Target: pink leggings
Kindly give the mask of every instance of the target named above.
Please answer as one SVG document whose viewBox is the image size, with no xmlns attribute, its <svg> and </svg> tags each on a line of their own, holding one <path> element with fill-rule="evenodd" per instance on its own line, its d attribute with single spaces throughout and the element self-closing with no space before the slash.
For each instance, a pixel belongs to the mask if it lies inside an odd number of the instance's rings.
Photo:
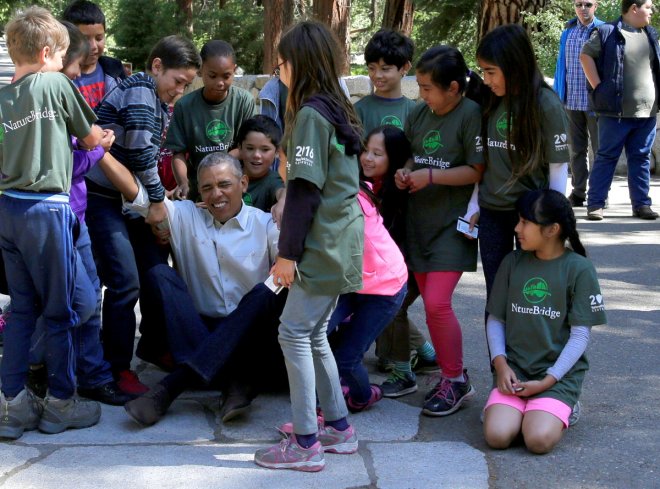
<svg viewBox="0 0 660 489">
<path fill-rule="evenodd" d="M 440 272 L 414 273 L 423 299 L 426 315 L 427 324 L 434 347 L 436 351 L 438 364 L 442 370 L 443 377 L 450 378 L 461 376 L 463 370 L 462 335 L 460 325 L 453 311 L 451 302 L 454 290 L 462 275 L 462 272 L 454 271 L 438 271 Z"/>
</svg>

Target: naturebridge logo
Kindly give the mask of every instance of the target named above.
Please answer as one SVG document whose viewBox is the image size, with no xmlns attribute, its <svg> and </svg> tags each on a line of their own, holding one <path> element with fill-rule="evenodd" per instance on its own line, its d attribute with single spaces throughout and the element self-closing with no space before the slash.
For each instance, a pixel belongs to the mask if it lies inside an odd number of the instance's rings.
<svg viewBox="0 0 660 489">
<path fill-rule="evenodd" d="M 229 132 L 229 128 L 225 122 L 221 120 L 214 120 L 209 122 L 206 128 L 206 134 L 208 138 L 212 141 L 216 143 L 223 142 Z"/>
<path fill-rule="evenodd" d="M 509 112 L 503 112 L 496 122 L 496 129 L 498 133 L 502 138 L 506 139 L 508 135 L 509 125 Z"/>
<path fill-rule="evenodd" d="M 535 277 L 528 280 L 525 284 L 522 291 L 525 298 L 530 304 L 537 304 L 542 302 L 549 296 L 551 296 L 547 282 L 543 278 Z"/>
<path fill-rule="evenodd" d="M 397 117 L 393 115 L 389 115 L 384 117 L 381 121 L 381 125 L 390 125 L 398 128 L 403 130 L 403 125 L 400 119 Z"/>
<path fill-rule="evenodd" d="M 428 132 L 425 136 L 423 140 L 423 147 L 426 154 L 431 154 L 443 147 L 440 134 L 438 130 L 433 130 Z"/>
</svg>

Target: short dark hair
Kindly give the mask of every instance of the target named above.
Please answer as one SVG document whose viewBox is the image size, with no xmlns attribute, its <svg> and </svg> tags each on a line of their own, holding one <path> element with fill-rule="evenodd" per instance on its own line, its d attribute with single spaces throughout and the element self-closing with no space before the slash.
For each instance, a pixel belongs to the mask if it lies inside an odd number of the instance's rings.
<svg viewBox="0 0 660 489">
<path fill-rule="evenodd" d="M 171 35 L 161 39 L 152 49 L 147 60 L 147 70 L 151 70 L 155 58 L 160 58 L 164 69 L 194 68 L 198 70 L 201 65 L 200 57 L 194 44 L 187 38 L 176 35 Z"/>
<path fill-rule="evenodd" d="M 105 30 L 106 24 L 106 20 L 102 11 L 98 5 L 88 0 L 75 0 L 66 7 L 62 15 L 62 19 L 70 22 L 75 25 L 85 25 L 102 24 Z"/>
<path fill-rule="evenodd" d="M 626 14 L 634 4 L 636 6 L 639 8 L 646 3 L 647 0 L 622 0 L 621 3 L 621 12 L 622 14 Z"/>
<path fill-rule="evenodd" d="M 66 28 L 68 32 L 70 41 L 63 63 L 63 67 L 65 68 L 71 64 L 74 60 L 87 57 L 90 51 L 89 44 L 86 37 L 82 33 L 78 27 L 70 22 L 63 20 L 61 22 Z"/>
<path fill-rule="evenodd" d="M 231 59 L 236 65 L 236 58 L 234 49 L 228 42 L 221 40 L 211 40 L 204 44 L 200 52 L 202 63 L 204 63 L 209 57 L 226 57 Z"/>
<path fill-rule="evenodd" d="M 267 116 L 263 115 L 257 115 L 243 122 L 236 136 L 235 141 L 236 145 L 241 145 L 245 140 L 249 132 L 256 132 L 264 134 L 276 148 L 279 148 L 282 137 L 282 132 L 274 120 Z"/>
<path fill-rule="evenodd" d="M 411 62 L 414 54 L 414 44 L 412 40 L 399 32 L 389 29 L 381 29 L 374 34 L 366 45 L 364 55 L 366 63 L 378 62 L 381 58 L 387 65 L 395 65 L 399 69 L 404 66 L 407 62 Z"/>
</svg>

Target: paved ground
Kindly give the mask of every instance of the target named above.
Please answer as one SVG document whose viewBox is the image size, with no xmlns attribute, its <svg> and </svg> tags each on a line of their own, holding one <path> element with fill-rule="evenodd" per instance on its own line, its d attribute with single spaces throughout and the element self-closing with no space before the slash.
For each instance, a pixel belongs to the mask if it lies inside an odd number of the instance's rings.
<svg viewBox="0 0 660 489">
<path fill-rule="evenodd" d="M 580 233 L 599 272 L 610 324 L 595 329 L 589 351 L 591 366 L 583 393 L 584 416 L 580 423 L 569 430 L 555 452 L 544 456 L 532 456 L 519 446 L 506 451 L 490 451 L 483 442 L 479 414 L 491 384 L 482 321 L 485 294 L 482 271 L 465 275 L 456 292 L 455 307 L 464 329 L 465 359 L 478 394 L 471 404 L 453 416 L 436 420 L 418 415 L 424 392 L 428 387 L 420 376 L 420 392 L 399 400 L 384 400 L 371 410 L 351 417 L 361 438 L 359 454 L 353 456 L 327 455 L 327 469 L 318 474 L 263 470 L 252 463 L 253 450 L 278 440 L 274 427 L 290 418 L 287 395 L 275 394 L 259 397 L 247 418 L 224 425 L 217 419 L 218 392 L 189 392 L 174 404 L 169 415 L 155 427 L 142 430 L 128 419 L 122 408 L 104 407 L 101 423 L 93 428 L 49 436 L 32 431 L 16 442 L 0 442 L 0 486 L 10 488 L 106 488 L 128 485 L 132 488 L 297 488 L 313 484 L 323 488 L 527 488 L 659 488 L 660 419 L 658 408 L 660 397 L 659 333 L 660 315 L 660 221 L 646 222 L 631 218 L 625 181 L 618 176 L 613 185 L 605 222 L 585 222 L 583 209 L 578 210 Z M 154 384 L 163 373 L 137 360 L 135 367 L 148 383 Z M 0 85 L 12 75 L 0 44 Z M 412 307 L 413 317 L 423 326 L 423 311 L 419 302 Z M 660 180 L 653 179 L 652 197 L 660 203 Z M 372 381 L 383 380 L 375 372 Z M 0 306 L 8 299 L 0 295 Z"/>
</svg>

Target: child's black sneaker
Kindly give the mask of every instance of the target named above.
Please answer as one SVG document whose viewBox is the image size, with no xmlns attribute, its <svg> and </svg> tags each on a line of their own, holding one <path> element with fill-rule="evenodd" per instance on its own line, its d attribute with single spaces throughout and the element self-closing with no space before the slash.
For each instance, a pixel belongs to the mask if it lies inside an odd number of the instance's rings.
<svg viewBox="0 0 660 489">
<path fill-rule="evenodd" d="M 418 388 L 415 375 L 414 373 L 402 373 L 394 370 L 386 381 L 380 386 L 384 397 L 395 398 L 416 392 Z"/>
<path fill-rule="evenodd" d="M 449 415 L 457 411 L 465 401 L 474 396 L 476 391 L 470 383 L 466 369 L 464 372 L 465 382 L 461 382 L 451 381 L 445 378 L 442 378 L 427 397 L 428 398 L 424 404 L 422 413 L 431 416 L 444 416 Z"/>
<path fill-rule="evenodd" d="M 436 373 L 440 372 L 440 368 L 437 364 L 435 360 L 428 360 L 415 353 L 412 357 L 410 362 L 412 370 L 415 374 L 427 374 Z"/>
</svg>

